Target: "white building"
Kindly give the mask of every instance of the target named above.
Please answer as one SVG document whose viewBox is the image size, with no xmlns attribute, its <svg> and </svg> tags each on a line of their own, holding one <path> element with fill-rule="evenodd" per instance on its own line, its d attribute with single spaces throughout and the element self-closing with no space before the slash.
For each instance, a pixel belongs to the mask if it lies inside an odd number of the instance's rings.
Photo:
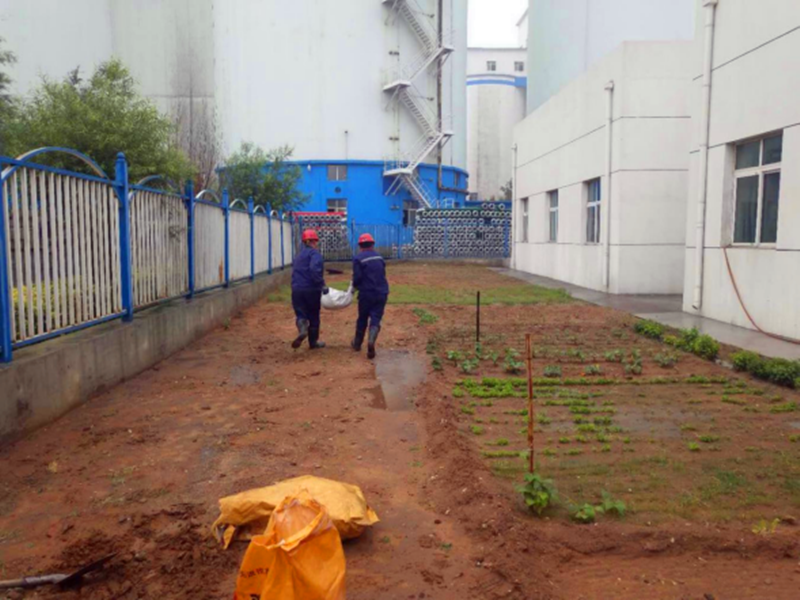
<svg viewBox="0 0 800 600">
<path fill-rule="evenodd" d="M 467 70 L 467 105 L 468 125 L 467 129 L 468 169 L 470 176 L 470 193 L 473 198 L 481 200 L 501 199 L 503 195 L 501 188 L 511 182 L 513 167 L 513 127 L 525 117 L 527 83 L 526 70 L 527 51 L 523 48 L 469 48 Z"/>
<path fill-rule="evenodd" d="M 517 269 L 586 287 L 618 294 L 679 294 L 683 288 L 686 198 L 690 127 L 688 96 L 691 75 L 692 44 L 688 42 L 633 42 L 624 44 L 556 94 L 515 128 L 517 160 L 512 265 Z"/>
<path fill-rule="evenodd" d="M 532 0 L 529 11 L 529 69 L 530 89 L 527 112 L 531 113 L 567 84 L 624 41 L 692 40 L 694 36 L 694 0 Z"/>
<path fill-rule="evenodd" d="M 697 0 L 698 37 L 694 65 L 693 115 L 694 119 L 688 211 L 684 310 L 748 328 L 754 328 L 744 309 L 761 329 L 796 339 L 800 338 L 800 151 L 800 2 L 784 0 L 721 0 L 717 3 Z M 712 69 L 708 79 L 706 64 Z M 705 200 L 705 210 L 697 210 Z"/>
<path fill-rule="evenodd" d="M 11 71 L 17 92 L 27 93 L 43 75 L 58 79 L 79 65 L 86 74 L 102 61 L 117 55 L 132 71 L 145 95 L 155 99 L 162 109 L 203 128 L 213 126 L 221 136 L 224 154 L 246 140 L 270 149 L 287 143 L 295 148 L 295 157 L 315 170 L 305 183 L 323 204 L 328 197 L 345 198 L 348 194 L 387 213 L 407 197 L 422 204 L 466 192 L 466 70 L 467 0 L 340 0 L 336 2 L 241 0 L 0 0 L 0 31 L 19 61 Z M 347 180 L 317 181 L 317 172 L 327 173 L 327 166 L 348 166 Z M 387 159 L 401 163 L 388 173 L 402 184 L 386 195 L 382 176 Z M 417 166 L 431 162 L 428 179 L 422 180 Z"/>
</svg>

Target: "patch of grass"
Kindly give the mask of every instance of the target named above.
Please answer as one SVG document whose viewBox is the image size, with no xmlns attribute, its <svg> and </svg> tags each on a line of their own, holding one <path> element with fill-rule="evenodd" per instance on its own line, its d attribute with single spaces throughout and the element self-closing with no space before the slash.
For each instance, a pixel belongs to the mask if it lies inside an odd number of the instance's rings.
<svg viewBox="0 0 800 600">
<path fill-rule="evenodd" d="M 692 452 L 700 452 L 700 446 L 698 443 L 694 442 L 690 442 L 687 446 L 689 451 Z"/>
<path fill-rule="evenodd" d="M 563 437 L 559 438 L 559 443 L 562 444 L 569 444 L 571 443 L 571 439 L 568 437 Z"/>
<path fill-rule="evenodd" d="M 475 414 L 475 410 L 473 408 L 466 406 L 462 406 L 460 409 L 463 414 L 469 415 L 473 415 Z"/>
<path fill-rule="evenodd" d="M 505 450 L 499 450 L 497 451 L 483 451 L 482 454 L 485 458 L 493 459 L 500 458 L 514 458 L 519 457 L 519 452 L 515 451 Z"/>
<path fill-rule="evenodd" d="M 571 296 L 564 290 L 546 288 L 532 285 L 522 284 L 495 287 L 481 290 L 481 299 L 483 304 L 521 305 L 544 304 L 560 304 L 572 302 Z M 446 289 L 428 285 L 410 284 L 393 284 L 388 304 L 436 304 L 470 306 L 475 305 L 475 295 L 473 289 Z"/>
<path fill-rule="evenodd" d="M 681 431 L 689 432 L 693 432 L 697 430 L 697 427 L 691 424 L 684 424 L 680 426 Z"/>
<path fill-rule="evenodd" d="M 483 435 L 484 431 L 483 427 L 479 425 L 470 425 L 470 430 L 473 434 L 477 436 L 479 435 Z"/>
<path fill-rule="evenodd" d="M 785 413 L 796 412 L 798 408 L 797 402 L 788 402 L 783 404 L 777 405 L 770 408 L 770 412 L 776 414 L 781 413 Z"/>
<path fill-rule="evenodd" d="M 462 398 L 466 395 L 463 389 L 459 387 L 454 387 L 452 390 L 452 396 L 455 398 Z"/>
<path fill-rule="evenodd" d="M 667 369 L 672 368 L 676 365 L 680 358 L 677 355 L 669 353 L 658 353 L 653 357 L 655 362 L 661 367 Z"/>
<path fill-rule="evenodd" d="M 582 455 L 583 451 L 579 449 L 570 449 L 565 453 L 569 456 L 575 456 Z"/>
<path fill-rule="evenodd" d="M 440 358 L 438 356 L 434 356 L 432 359 L 431 364 L 432 368 L 436 371 L 442 371 L 444 367 L 442 363 Z"/>
<path fill-rule="evenodd" d="M 604 353 L 604 357 L 607 362 L 618 363 L 622 363 L 624 359 L 624 352 L 618 349 L 617 350 L 609 351 Z"/>
<path fill-rule="evenodd" d="M 543 455 L 549 457 L 554 457 L 558 455 L 557 451 L 550 448 L 544 448 L 542 452 Z"/>
<path fill-rule="evenodd" d="M 416 308 L 412 310 L 413 314 L 419 318 L 419 324 L 422 325 L 435 324 L 439 319 L 439 317 L 421 308 Z"/>
</svg>

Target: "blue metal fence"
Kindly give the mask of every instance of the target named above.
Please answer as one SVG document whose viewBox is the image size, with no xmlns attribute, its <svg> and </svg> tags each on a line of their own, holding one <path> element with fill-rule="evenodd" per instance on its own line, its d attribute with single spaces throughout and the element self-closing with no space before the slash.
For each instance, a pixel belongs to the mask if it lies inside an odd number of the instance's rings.
<svg viewBox="0 0 800 600">
<path fill-rule="evenodd" d="M 73 149 L 43 148 L 14 159 L 0 156 L 0 362 L 10 362 L 15 349 L 115 319 L 132 320 L 136 310 L 245 280 L 291 265 L 294 254 L 292 218 L 249 202 L 229 201 L 227 190 L 220 197 L 206 189 L 195 195 L 191 182 L 183 190 L 155 188 L 153 176 L 137 183 L 130 183 L 127 162 L 123 154 L 117 156 L 114 178 L 109 177 L 93 160 Z M 33 162 L 32 158 L 47 153 L 66 153 L 83 162 L 90 174 L 60 169 Z"/>
</svg>

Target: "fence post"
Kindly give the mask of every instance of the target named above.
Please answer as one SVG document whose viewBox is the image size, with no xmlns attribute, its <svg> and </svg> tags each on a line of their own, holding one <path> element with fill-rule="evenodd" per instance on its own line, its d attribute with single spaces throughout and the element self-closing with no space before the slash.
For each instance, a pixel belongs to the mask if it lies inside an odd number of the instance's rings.
<svg viewBox="0 0 800 600">
<path fill-rule="evenodd" d="M 281 224 L 280 238 L 281 242 L 281 264 L 282 262 L 281 270 L 285 270 L 285 259 L 284 236 L 284 232 L 285 226 L 284 228 L 285 220 L 284 214 L 282 211 L 279 216 Z"/>
<path fill-rule="evenodd" d="M 272 224 L 272 210 L 270 205 L 266 205 L 268 220 L 268 274 L 271 275 L 273 271 L 272 267 L 273 259 L 272 255 L 273 255 L 272 247 L 273 243 Z"/>
<path fill-rule="evenodd" d="M 224 215 L 224 287 L 229 287 L 230 281 L 230 214 L 230 204 L 228 190 L 223 190 L 222 204 Z"/>
<path fill-rule="evenodd" d="M 293 266 L 295 254 L 295 246 L 296 242 L 295 237 L 294 216 L 291 212 L 289 217 L 290 229 L 290 257 L 292 266 Z"/>
<path fill-rule="evenodd" d="M 254 233 L 255 229 L 254 206 L 254 199 L 250 197 L 247 204 L 250 223 L 250 281 L 254 280 L 255 274 L 255 237 Z"/>
<path fill-rule="evenodd" d="M 185 193 L 186 197 L 185 200 L 187 208 L 188 229 L 187 232 L 188 256 L 188 291 L 187 298 L 191 299 L 195 291 L 195 245 L 194 241 L 195 235 L 195 208 L 194 185 L 193 181 L 189 180 L 186 184 Z"/>
<path fill-rule="evenodd" d="M 120 152 L 117 156 L 115 166 L 115 187 L 119 201 L 119 224 L 121 295 L 123 311 L 122 321 L 128 322 L 132 321 L 134 312 L 133 283 L 130 225 L 130 208 L 128 166 L 124 153 Z"/>
<path fill-rule="evenodd" d="M 12 359 L 12 349 L 11 328 L 12 310 L 10 296 L 10 284 L 8 270 L 8 241 L 6 237 L 6 221 L 7 217 L 6 202 L 4 195 L 4 185 L 0 179 L 0 363 L 10 363 Z"/>
</svg>

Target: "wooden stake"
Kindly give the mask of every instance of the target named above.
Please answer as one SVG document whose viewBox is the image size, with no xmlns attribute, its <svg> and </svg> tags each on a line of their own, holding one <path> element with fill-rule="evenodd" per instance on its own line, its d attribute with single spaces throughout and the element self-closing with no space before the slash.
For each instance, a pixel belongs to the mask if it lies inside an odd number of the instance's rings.
<svg viewBox="0 0 800 600">
<path fill-rule="evenodd" d="M 529 462 L 529 473 L 533 474 L 535 462 L 534 449 L 534 417 L 533 390 L 532 348 L 531 338 L 531 334 L 526 334 L 526 357 L 528 380 L 528 416 L 529 420 L 528 425 Z"/>
</svg>

